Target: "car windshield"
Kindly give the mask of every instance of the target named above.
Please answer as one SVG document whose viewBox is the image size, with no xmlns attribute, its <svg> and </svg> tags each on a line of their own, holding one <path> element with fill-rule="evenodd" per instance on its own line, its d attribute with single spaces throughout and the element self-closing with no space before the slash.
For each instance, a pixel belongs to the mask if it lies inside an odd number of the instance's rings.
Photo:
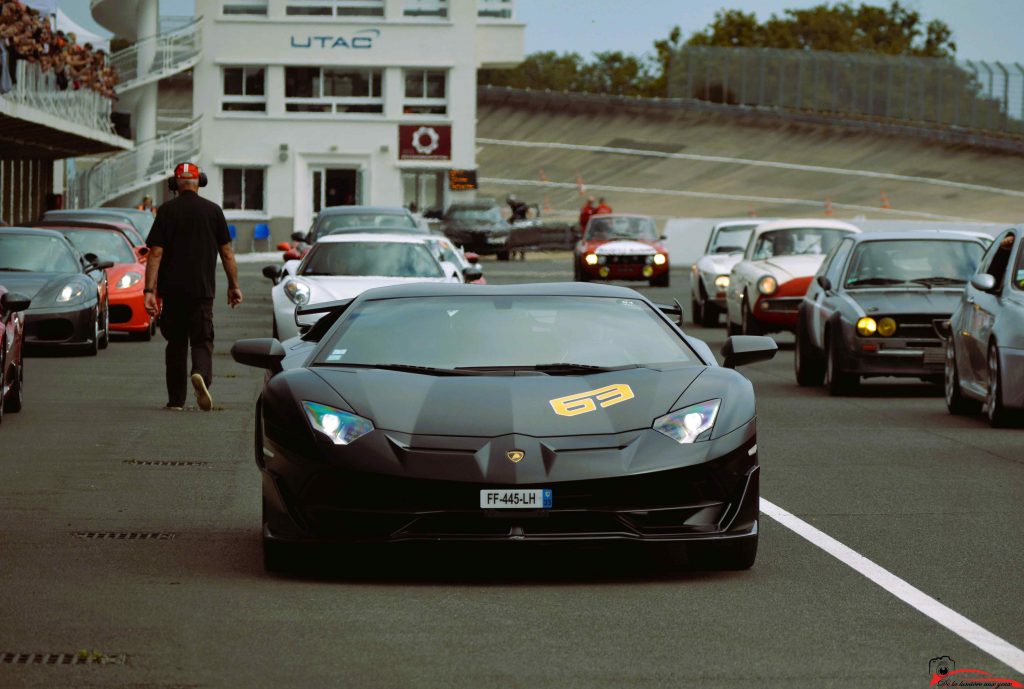
<svg viewBox="0 0 1024 689">
<path fill-rule="evenodd" d="M 59 273 L 72 273 L 79 272 L 80 268 L 75 256 L 64 241 L 54 237 L 11 234 L 0 234 L 0 271 Z"/>
<path fill-rule="evenodd" d="M 657 229 L 653 219 L 645 217 L 631 217 L 618 216 L 614 217 L 591 217 L 586 232 L 586 240 L 633 239 L 652 241 L 656 241 L 658 237 Z"/>
<path fill-rule="evenodd" d="M 386 213 L 353 213 L 349 214 L 323 215 L 318 219 L 317 234 L 326 235 L 334 232 L 332 231 L 359 228 L 366 229 L 370 228 L 403 229 L 416 230 L 417 226 L 414 220 L 406 214 Z"/>
<path fill-rule="evenodd" d="M 63 233 L 82 254 L 93 253 L 102 261 L 110 261 L 116 263 L 136 263 L 137 260 L 126 239 L 119 232 L 113 231 L 87 230 L 68 230 Z"/>
<path fill-rule="evenodd" d="M 461 266 L 464 262 L 449 240 L 437 237 L 431 237 L 424 240 L 431 248 L 440 261 L 449 262 L 457 266 Z"/>
<path fill-rule="evenodd" d="M 500 223 L 502 219 L 499 209 L 495 207 L 486 208 L 482 207 L 454 207 L 449 209 L 446 219 L 451 221 L 460 222 L 477 222 Z"/>
<path fill-rule="evenodd" d="M 439 263 L 434 259 L 426 245 L 417 243 L 356 241 L 319 243 L 314 246 L 300 267 L 299 274 L 309 276 L 320 275 L 343 276 L 375 276 L 409 278 L 440 278 L 444 276 Z"/>
<path fill-rule="evenodd" d="M 129 216 L 132 224 L 139 232 L 143 237 L 147 239 L 156 217 L 150 212 L 140 212 L 131 213 Z"/>
<path fill-rule="evenodd" d="M 862 242 L 853 252 L 846 275 L 845 283 L 846 287 L 881 287 L 904 284 L 920 284 L 928 287 L 942 285 L 964 285 L 974 272 L 985 249 L 979 242 L 970 241 L 914 240 L 879 240 Z"/>
<path fill-rule="evenodd" d="M 366 301 L 346 319 L 325 346 L 316 362 L 329 365 L 372 365 L 380 363 L 448 369 L 461 368 L 528 368 L 555 364 L 607 368 L 670 365 L 700 361 L 687 345 L 644 300 L 624 298 L 545 296 L 443 296 Z"/>
<path fill-rule="evenodd" d="M 762 260 L 774 257 L 807 254 L 827 254 L 836 243 L 850 232 L 841 229 L 806 227 L 807 228 L 789 228 L 764 232 L 757 237 L 752 256 L 752 260 Z"/>
<path fill-rule="evenodd" d="M 721 228 L 716 235 L 712 244 L 709 248 L 708 253 L 720 253 L 741 252 L 745 249 L 752 231 L 756 224 L 751 224 L 747 225 L 734 225 Z"/>
</svg>

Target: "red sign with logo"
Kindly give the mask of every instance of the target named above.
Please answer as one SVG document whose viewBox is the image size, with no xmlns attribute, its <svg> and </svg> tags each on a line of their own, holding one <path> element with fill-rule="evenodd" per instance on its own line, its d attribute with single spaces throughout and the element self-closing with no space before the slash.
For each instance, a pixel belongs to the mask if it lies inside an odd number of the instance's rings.
<svg viewBox="0 0 1024 689">
<path fill-rule="evenodd" d="M 399 160 L 451 160 L 451 125 L 399 125 Z"/>
</svg>

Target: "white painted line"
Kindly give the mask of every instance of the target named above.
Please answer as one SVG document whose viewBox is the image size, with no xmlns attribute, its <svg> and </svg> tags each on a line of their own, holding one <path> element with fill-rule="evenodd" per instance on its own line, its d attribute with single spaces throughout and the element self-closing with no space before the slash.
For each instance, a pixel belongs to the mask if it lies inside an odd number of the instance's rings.
<svg viewBox="0 0 1024 689">
<path fill-rule="evenodd" d="M 668 159 L 673 159 L 781 169 L 859 177 L 933 185 L 1009 196 L 1024 197 L 1024 191 L 927 177 L 904 175 L 857 169 L 851 169 L 722 156 L 665 152 L 642 149 L 550 142 L 519 141 L 483 138 L 478 138 L 477 143 L 528 148 L 546 148 L 558 150 L 569 150 Z"/>
<path fill-rule="evenodd" d="M 926 594 L 872 561 L 799 518 L 765 499 L 760 498 L 760 508 L 763 513 L 839 560 L 901 600 L 986 653 L 1018 672 L 1024 673 L 1024 651 L 992 633 Z"/>
<path fill-rule="evenodd" d="M 740 201 L 777 205 L 796 205 L 823 209 L 823 201 L 780 197 L 773 197 L 666 189 L 617 186 L 587 183 L 587 188 L 592 191 L 602 191 L 620 193 L 631 193 Z M 923 218 L 939 220 L 971 222 L 987 222 L 982 220 L 900 209 L 886 209 L 878 207 L 832 202 L 833 208 L 882 214 Z M 478 182 L 507 186 L 522 186 L 565 189 L 577 189 L 576 183 L 552 182 L 543 182 L 532 180 L 480 177 Z"/>
</svg>

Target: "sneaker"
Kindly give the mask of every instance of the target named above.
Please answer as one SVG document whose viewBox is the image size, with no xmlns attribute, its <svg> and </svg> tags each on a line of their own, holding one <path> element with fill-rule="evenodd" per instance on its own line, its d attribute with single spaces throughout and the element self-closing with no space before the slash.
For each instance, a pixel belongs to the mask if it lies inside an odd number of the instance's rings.
<svg viewBox="0 0 1024 689">
<path fill-rule="evenodd" d="M 183 406 L 179 406 L 168 403 L 169 404 L 165 405 L 165 410 L 174 411 L 181 411 L 185 410 Z"/>
<path fill-rule="evenodd" d="M 213 405 L 211 396 L 201 374 L 194 372 L 191 376 L 191 381 L 194 388 L 198 408 L 204 411 L 210 411 Z"/>
</svg>

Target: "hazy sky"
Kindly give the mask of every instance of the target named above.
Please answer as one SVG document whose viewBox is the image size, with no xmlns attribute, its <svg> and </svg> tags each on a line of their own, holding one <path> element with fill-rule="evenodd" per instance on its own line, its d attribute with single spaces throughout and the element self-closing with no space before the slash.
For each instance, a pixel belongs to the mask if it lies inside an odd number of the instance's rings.
<svg viewBox="0 0 1024 689">
<path fill-rule="evenodd" d="M 642 53 L 649 51 L 654 40 L 665 37 L 672 26 L 681 25 L 685 36 L 704 27 L 713 20 L 715 11 L 723 7 L 736 8 L 755 12 L 762 19 L 791 7 L 805 7 L 821 4 L 819 0 L 604 0 L 517 0 L 517 15 L 526 25 L 526 52 L 541 50 L 574 51 L 587 55 L 592 52 L 606 50 Z M 1019 35 L 1024 24 L 1024 0 L 904 0 L 903 4 L 919 11 L 926 20 L 940 18 L 952 27 L 960 58 L 997 60 L 1024 63 L 1024 42 Z M 76 21 L 91 29 L 99 30 L 89 16 L 89 0 L 61 0 L 61 7 Z M 161 14 L 193 14 L 194 0 L 161 0 Z M 890 0 L 871 0 L 871 4 L 888 5 Z"/>
</svg>

